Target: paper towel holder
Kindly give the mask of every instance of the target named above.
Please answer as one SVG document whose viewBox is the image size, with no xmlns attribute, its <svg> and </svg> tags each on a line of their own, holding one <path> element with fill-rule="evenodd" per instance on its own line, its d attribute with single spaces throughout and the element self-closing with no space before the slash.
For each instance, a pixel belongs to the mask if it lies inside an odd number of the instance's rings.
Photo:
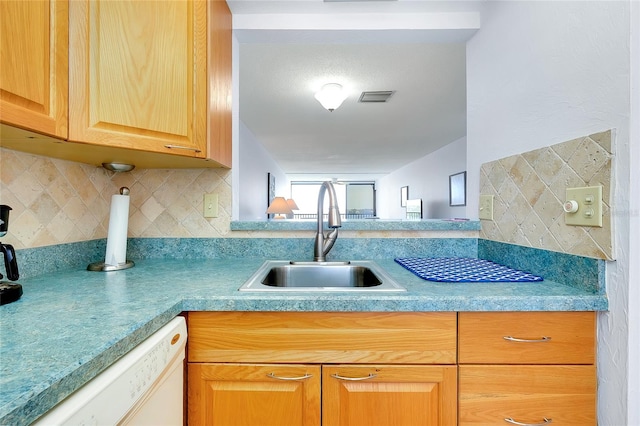
<svg viewBox="0 0 640 426">
<path fill-rule="evenodd" d="M 88 271 L 92 271 L 105 272 L 122 270 L 131 268 L 131 267 L 135 266 L 134 262 L 126 258 L 125 261 L 121 263 L 113 264 L 108 264 L 105 262 L 95 262 L 88 265 L 87 268 Z M 120 195 L 124 195 L 128 196 L 130 193 L 129 188 L 125 187 L 121 187 L 119 191 Z"/>
<path fill-rule="evenodd" d="M 92 271 L 105 272 L 121 270 L 128 269 L 135 265 L 133 261 L 127 260 L 123 263 L 120 263 L 116 265 L 111 265 L 104 262 L 97 262 L 89 264 L 87 268 L 88 271 Z"/>
</svg>

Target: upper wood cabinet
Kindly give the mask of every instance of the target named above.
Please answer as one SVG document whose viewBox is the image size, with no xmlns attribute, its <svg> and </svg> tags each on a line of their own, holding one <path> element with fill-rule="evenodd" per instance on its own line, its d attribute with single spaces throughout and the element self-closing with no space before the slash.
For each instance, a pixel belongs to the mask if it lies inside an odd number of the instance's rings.
<svg viewBox="0 0 640 426">
<path fill-rule="evenodd" d="M 68 72 L 68 4 L 67 0 L 37 1 L 12 1 L 0 0 L 0 26 L 2 33 L 0 40 L 0 120 L 5 123 L 62 138 L 67 138 Z"/>
<path fill-rule="evenodd" d="M 94 0 L 56 1 L 0 1 L 2 25 L 1 112 L 2 123 L 59 138 L 58 140 L 17 132 L 2 126 L 2 146 L 38 154 L 95 164 L 106 162 L 127 162 L 142 167 L 231 167 L 231 90 L 232 32 L 231 15 L 225 0 L 192 0 L 124 1 Z M 55 143 L 65 139 L 72 143 Z"/>
<path fill-rule="evenodd" d="M 197 157 L 205 157 L 206 121 L 197 117 L 206 113 L 206 3 L 199 1 L 153 1 L 93 1 L 73 1 L 70 6 L 70 117 L 69 140 L 159 152 L 173 150 L 177 153 Z"/>
</svg>

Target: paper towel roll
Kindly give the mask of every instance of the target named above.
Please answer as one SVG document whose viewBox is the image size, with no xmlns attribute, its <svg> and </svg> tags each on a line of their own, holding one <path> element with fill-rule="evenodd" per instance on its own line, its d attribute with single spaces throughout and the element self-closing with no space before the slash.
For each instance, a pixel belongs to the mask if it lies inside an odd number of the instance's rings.
<svg viewBox="0 0 640 426">
<path fill-rule="evenodd" d="M 117 265 L 126 261 L 127 238 L 130 195 L 113 195 L 111 199 L 111 204 L 109 224 L 107 239 L 105 260 L 105 264 L 110 265 Z"/>
</svg>

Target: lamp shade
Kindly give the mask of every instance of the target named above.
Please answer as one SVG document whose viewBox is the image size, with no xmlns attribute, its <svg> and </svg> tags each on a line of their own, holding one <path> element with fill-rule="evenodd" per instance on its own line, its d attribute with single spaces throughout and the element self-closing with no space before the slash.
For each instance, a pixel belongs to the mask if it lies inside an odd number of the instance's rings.
<svg viewBox="0 0 640 426">
<path fill-rule="evenodd" d="M 289 206 L 291 210 L 299 210 L 299 208 L 293 199 L 287 199 L 286 201 Z"/>
<path fill-rule="evenodd" d="M 282 197 L 275 197 L 269 206 L 266 212 L 268 214 L 276 214 L 275 219 L 282 219 L 286 218 L 281 214 L 293 214 L 293 212 L 286 200 Z"/>
<path fill-rule="evenodd" d="M 330 83 L 324 85 L 314 96 L 321 104 L 324 108 L 332 112 L 340 106 L 346 98 L 347 96 L 341 85 L 336 83 Z"/>
</svg>

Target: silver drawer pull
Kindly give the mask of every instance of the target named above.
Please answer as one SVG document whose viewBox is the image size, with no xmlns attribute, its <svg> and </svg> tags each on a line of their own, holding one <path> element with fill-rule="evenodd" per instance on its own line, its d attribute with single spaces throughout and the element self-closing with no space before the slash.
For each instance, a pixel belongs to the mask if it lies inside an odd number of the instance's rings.
<svg viewBox="0 0 640 426">
<path fill-rule="evenodd" d="M 267 376 L 270 378 L 279 380 L 290 381 L 298 381 L 307 379 L 312 377 L 314 375 L 308 374 L 303 375 L 305 376 L 293 377 L 285 377 L 277 376 L 273 373 L 269 373 Z"/>
<path fill-rule="evenodd" d="M 519 342 L 532 343 L 549 342 L 551 339 L 551 337 L 544 336 L 540 339 L 525 339 L 517 338 L 510 336 L 503 336 L 503 340 L 504 339 L 508 341 Z"/>
<path fill-rule="evenodd" d="M 173 145 L 169 144 L 170 145 L 164 145 L 165 148 L 172 149 L 181 149 L 195 151 L 193 152 L 200 153 L 201 151 L 201 150 L 197 148 L 190 147 L 177 145 Z"/>
<path fill-rule="evenodd" d="M 338 374 L 332 374 L 331 377 L 341 380 L 352 381 L 359 381 L 371 379 L 377 377 L 377 375 L 371 373 L 367 376 L 363 377 L 347 377 L 341 376 Z"/>
<path fill-rule="evenodd" d="M 504 419 L 505 422 L 520 426 L 543 426 L 552 423 L 552 419 L 544 418 L 542 423 L 524 423 L 516 421 L 512 418 L 510 417 Z"/>
</svg>

